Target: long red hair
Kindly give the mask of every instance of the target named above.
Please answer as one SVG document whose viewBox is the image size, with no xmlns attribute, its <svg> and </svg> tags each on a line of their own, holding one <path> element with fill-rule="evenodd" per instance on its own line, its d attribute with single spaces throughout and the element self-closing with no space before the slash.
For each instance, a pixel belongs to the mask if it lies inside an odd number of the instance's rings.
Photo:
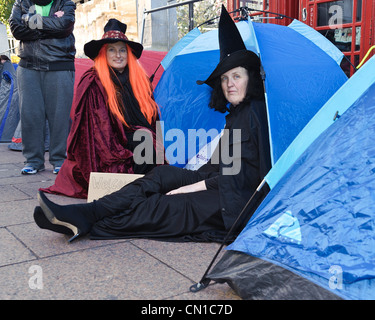
<svg viewBox="0 0 375 320">
<path fill-rule="evenodd" d="M 141 111 L 150 124 L 156 120 L 159 108 L 153 98 L 153 94 L 151 84 L 145 71 L 132 52 L 131 48 L 126 43 L 127 51 L 127 62 L 129 70 L 129 79 L 134 95 L 138 102 Z M 124 118 L 121 95 L 118 95 L 115 85 L 111 78 L 109 66 L 107 62 L 106 54 L 107 44 L 102 46 L 102 47 L 94 61 L 94 67 L 96 70 L 100 80 L 107 94 L 108 98 L 107 104 L 113 115 L 119 119 L 127 127 L 129 127 Z"/>
</svg>

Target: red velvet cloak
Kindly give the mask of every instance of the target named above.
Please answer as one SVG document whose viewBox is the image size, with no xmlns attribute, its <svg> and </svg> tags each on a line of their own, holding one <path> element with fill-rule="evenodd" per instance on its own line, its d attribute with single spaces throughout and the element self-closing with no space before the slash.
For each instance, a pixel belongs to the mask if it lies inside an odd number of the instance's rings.
<svg viewBox="0 0 375 320">
<path fill-rule="evenodd" d="M 133 153 L 127 149 L 127 140 L 123 124 L 113 116 L 106 105 L 106 95 L 105 90 L 95 72 L 93 68 L 90 69 L 84 73 L 77 87 L 74 101 L 71 112 L 72 125 L 67 142 L 67 158 L 64 162 L 55 180 L 55 184 L 48 188 L 40 190 L 45 192 L 64 195 L 77 198 L 87 198 L 89 180 L 91 172 L 129 173 L 133 173 Z"/>
</svg>

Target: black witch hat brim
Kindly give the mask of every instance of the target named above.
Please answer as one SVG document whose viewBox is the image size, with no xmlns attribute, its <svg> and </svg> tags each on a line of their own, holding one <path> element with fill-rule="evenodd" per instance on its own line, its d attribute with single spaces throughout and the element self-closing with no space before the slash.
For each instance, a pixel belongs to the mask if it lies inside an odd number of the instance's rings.
<svg viewBox="0 0 375 320">
<path fill-rule="evenodd" d="M 138 59 L 142 56 L 143 46 L 139 43 L 128 40 L 116 38 L 105 38 L 107 39 L 93 40 L 89 42 L 84 45 L 84 52 L 90 59 L 94 60 L 97 56 L 99 52 L 103 45 L 109 43 L 113 43 L 121 41 L 129 45 L 132 50 L 133 53 L 136 57 Z"/>
<path fill-rule="evenodd" d="M 258 56 L 254 52 L 247 50 L 240 50 L 228 55 L 222 59 L 214 70 L 208 78 L 205 81 L 199 80 L 195 82 L 199 85 L 206 84 L 213 88 L 216 82 L 220 77 L 224 73 L 232 69 L 240 66 L 245 68 L 248 70 L 252 69 L 257 71 L 260 70 L 260 60 Z"/>
</svg>

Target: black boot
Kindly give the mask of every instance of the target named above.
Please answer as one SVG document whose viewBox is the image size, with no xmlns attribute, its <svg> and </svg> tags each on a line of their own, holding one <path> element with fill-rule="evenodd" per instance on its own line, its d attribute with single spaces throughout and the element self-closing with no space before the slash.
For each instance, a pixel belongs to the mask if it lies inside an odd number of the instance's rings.
<svg viewBox="0 0 375 320">
<path fill-rule="evenodd" d="M 49 229 L 53 231 L 57 231 L 56 226 L 58 226 L 70 229 L 73 233 L 73 237 L 68 241 L 71 242 L 80 237 L 89 233 L 93 225 L 97 221 L 97 217 L 95 215 L 95 203 L 67 205 L 62 206 L 54 203 L 47 198 L 43 192 L 39 191 L 38 194 L 38 199 L 45 216 L 52 225 L 56 225 L 52 228 L 49 224 Z"/>
<path fill-rule="evenodd" d="M 47 219 L 41 207 L 37 206 L 34 210 L 34 219 L 36 223 L 40 228 L 45 229 L 51 230 L 58 233 L 69 235 L 73 235 L 73 234 L 72 230 L 66 227 L 61 225 L 53 224 Z"/>
</svg>

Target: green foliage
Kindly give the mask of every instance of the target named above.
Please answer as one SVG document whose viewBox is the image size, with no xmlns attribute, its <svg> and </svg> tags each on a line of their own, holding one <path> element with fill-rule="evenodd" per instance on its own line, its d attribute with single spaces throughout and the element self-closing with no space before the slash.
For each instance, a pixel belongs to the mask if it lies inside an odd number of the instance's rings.
<svg viewBox="0 0 375 320">
<path fill-rule="evenodd" d="M 15 1 L 16 0 L 0 0 L 0 21 L 5 24 L 8 24 L 8 20 L 11 13 L 12 8 Z"/>
<path fill-rule="evenodd" d="M 202 0 L 194 3 L 194 27 L 198 26 L 207 21 L 216 17 L 220 17 L 221 7 L 222 4 L 226 5 L 228 1 L 224 0 Z M 179 38 L 182 38 L 185 34 L 189 32 L 189 6 L 187 5 L 177 7 L 177 18 L 178 32 Z M 203 32 L 210 30 L 211 27 L 217 27 L 218 18 L 213 24 L 206 24 L 200 28 L 200 31 Z M 187 0 L 177 0 L 177 2 L 183 2 Z"/>
</svg>

